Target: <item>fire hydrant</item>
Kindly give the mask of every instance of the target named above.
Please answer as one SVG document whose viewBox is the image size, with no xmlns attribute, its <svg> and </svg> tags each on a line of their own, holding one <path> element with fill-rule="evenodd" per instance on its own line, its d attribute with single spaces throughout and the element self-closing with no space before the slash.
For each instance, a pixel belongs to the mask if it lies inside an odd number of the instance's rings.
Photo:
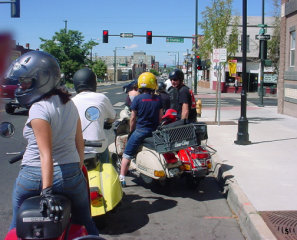
<svg viewBox="0 0 297 240">
<path fill-rule="evenodd" d="M 200 117 L 201 117 L 202 109 L 202 103 L 201 99 L 198 99 L 196 103 L 196 108 L 197 116 Z"/>
</svg>

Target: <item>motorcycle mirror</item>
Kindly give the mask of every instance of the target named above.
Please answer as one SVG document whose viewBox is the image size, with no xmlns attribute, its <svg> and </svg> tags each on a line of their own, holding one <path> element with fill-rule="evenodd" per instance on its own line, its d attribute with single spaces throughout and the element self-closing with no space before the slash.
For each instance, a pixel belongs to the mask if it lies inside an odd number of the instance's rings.
<svg viewBox="0 0 297 240">
<path fill-rule="evenodd" d="M 3 137 L 8 138 L 14 135 L 15 131 L 15 128 L 13 124 L 9 122 L 2 122 L 0 125 L 0 135 Z"/>
<path fill-rule="evenodd" d="M 97 120 L 99 118 L 100 114 L 100 112 L 98 108 L 93 106 L 88 108 L 87 108 L 85 112 L 85 115 L 86 119 L 87 119 L 92 122 Z"/>
</svg>

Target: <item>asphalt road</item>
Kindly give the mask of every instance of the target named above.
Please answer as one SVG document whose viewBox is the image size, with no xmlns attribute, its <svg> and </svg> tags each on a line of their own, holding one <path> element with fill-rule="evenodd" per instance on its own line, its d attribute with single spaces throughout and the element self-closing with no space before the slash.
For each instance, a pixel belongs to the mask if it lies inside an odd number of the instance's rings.
<svg viewBox="0 0 297 240">
<path fill-rule="evenodd" d="M 201 182 L 196 189 L 190 189 L 186 184 L 184 179 L 178 179 L 169 183 L 165 186 L 147 186 L 142 182 L 140 178 L 132 174 L 128 178 L 128 187 L 124 189 L 125 195 L 121 204 L 118 208 L 116 212 L 100 218 L 95 219 L 102 236 L 107 239 L 201 239 L 205 240 L 212 239 L 216 239 L 237 240 L 244 239 L 240 230 L 236 217 L 232 213 L 229 208 L 223 193 L 215 180 L 211 175 Z M 19 163 L 11 165 L 7 162 L 10 157 L 7 153 L 17 152 L 24 149 L 25 143 L 22 137 L 22 130 L 27 117 L 25 111 L 18 109 L 14 115 L 9 115 L 4 112 L 3 105 L 0 109 L 1 121 L 10 121 L 16 126 L 16 133 L 14 137 L 6 139 L 2 138 L 0 140 L 1 149 L 0 154 L 1 159 L 0 164 L 0 168 L 2 172 L 0 175 L 0 190 L 1 194 L 0 203 L 0 239 L 4 239 L 6 233 L 11 219 L 11 194 L 14 182 L 19 169 Z M 97 91 L 106 94 L 110 99 L 115 108 L 118 113 L 123 107 L 126 95 L 122 91 L 122 83 L 121 85 L 99 86 Z"/>
</svg>

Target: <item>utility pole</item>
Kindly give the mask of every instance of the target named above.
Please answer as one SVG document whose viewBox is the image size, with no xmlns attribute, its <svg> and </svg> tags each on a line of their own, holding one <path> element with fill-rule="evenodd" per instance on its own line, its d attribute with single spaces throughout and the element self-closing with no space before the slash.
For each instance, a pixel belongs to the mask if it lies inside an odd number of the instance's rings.
<svg viewBox="0 0 297 240">
<path fill-rule="evenodd" d="M 67 33 L 67 22 L 69 21 L 65 20 L 64 21 L 65 25 L 64 30 L 65 28 L 65 33 Z"/>
<path fill-rule="evenodd" d="M 260 104 L 259 104 L 262 108 L 264 105 L 263 101 L 264 91 L 264 71 L 264 66 L 265 58 L 264 60 L 265 42 L 266 40 L 261 39 L 260 42 L 260 78 L 260 89 L 259 93 L 260 99 Z M 264 35 L 265 33 L 265 28 L 263 27 L 267 26 L 264 24 L 264 0 L 262 0 L 262 23 L 259 35 Z"/>
<path fill-rule="evenodd" d="M 116 53 L 117 49 L 123 49 L 126 47 L 115 47 L 114 52 L 114 83 L 116 83 L 117 77 L 116 79 L 117 75 L 117 66 L 116 57 Z"/>
</svg>

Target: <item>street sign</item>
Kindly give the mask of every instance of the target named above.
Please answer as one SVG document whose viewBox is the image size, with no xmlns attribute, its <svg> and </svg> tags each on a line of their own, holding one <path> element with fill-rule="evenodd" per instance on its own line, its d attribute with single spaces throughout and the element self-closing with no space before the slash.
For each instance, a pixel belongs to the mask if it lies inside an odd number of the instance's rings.
<svg viewBox="0 0 297 240">
<path fill-rule="evenodd" d="M 120 33 L 120 37 L 125 38 L 133 38 L 133 33 Z"/>
<path fill-rule="evenodd" d="M 215 63 L 222 62 L 226 62 L 227 60 L 227 52 L 226 48 L 221 48 L 217 49 L 213 49 L 213 62 L 217 62 Z"/>
<path fill-rule="evenodd" d="M 184 43 L 184 38 L 178 37 L 166 37 L 166 42 L 180 43 Z"/>
<path fill-rule="evenodd" d="M 270 39 L 270 35 L 256 35 L 256 37 L 254 37 L 258 40 L 269 40 Z"/>
</svg>

